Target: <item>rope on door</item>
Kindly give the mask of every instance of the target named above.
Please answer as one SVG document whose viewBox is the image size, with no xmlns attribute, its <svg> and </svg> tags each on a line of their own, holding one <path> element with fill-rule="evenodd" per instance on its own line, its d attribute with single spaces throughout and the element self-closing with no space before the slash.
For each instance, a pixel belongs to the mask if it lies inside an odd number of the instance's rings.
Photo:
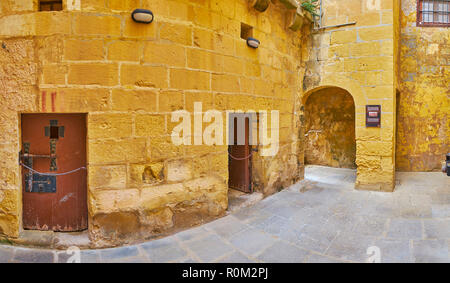
<svg viewBox="0 0 450 283">
<path fill-rule="evenodd" d="M 247 157 L 241 158 L 233 157 L 235 156 L 231 155 L 232 154 L 228 152 L 228 155 L 233 159 L 238 161 L 243 160 L 245 160 L 251 157 L 253 153 L 252 151 Z"/>
<path fill-rule="evenodd" d="M 19 165 L 20 165 L 34 173 L 44 176 L 59 176 L 68 175 L 77 172 L 81 170 L 86 170 L 86 167 L 80 167 L 76 169 L 67 172 L 61 173 L 43 173 L 35 170 L 20 162 Z"/>
</svg>

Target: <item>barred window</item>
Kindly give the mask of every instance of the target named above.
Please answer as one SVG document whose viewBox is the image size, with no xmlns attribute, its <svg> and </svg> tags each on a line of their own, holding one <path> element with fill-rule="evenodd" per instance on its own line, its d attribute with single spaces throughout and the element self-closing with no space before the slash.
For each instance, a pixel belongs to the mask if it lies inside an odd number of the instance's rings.
<svg viewBox="0 0 450 283">
<path fill-rule="evenodd" d="M 419 26 L 450 26 L 450 0 L 418 0 L 417 25 Z"/>
</svg>

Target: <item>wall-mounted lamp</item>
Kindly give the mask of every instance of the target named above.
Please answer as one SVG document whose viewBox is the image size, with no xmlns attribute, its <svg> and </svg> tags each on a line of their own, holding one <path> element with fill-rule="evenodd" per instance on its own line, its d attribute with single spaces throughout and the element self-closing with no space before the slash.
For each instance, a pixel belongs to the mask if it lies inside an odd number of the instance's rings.
<svg viewBox="0 0 450 283">
<path fill-rule="evenodd" d="M 153 13 L 149 10 L 145 9 L 135 9 L 132 13 L 132 18 L 135 22 L 142 23 L 151 24 L 154 18 L 154 17 Z"/>
<path fill-rule="evenodd" d="M 260 41 L 254 38 L 250 37 L 248 38 L 247 39 L 247 45 L 250 47 L 255 49 L 259 47 L 260 43 Z"/>
</svg>

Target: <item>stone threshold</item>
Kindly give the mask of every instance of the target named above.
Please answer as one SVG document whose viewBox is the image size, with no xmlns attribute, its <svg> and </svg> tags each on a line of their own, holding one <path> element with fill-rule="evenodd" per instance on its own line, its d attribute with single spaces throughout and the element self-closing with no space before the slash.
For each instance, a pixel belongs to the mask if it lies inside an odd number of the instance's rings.
<svg viewBox="0 0 450 283">
<path fill-rule="evenodd" d="M 80 232 L 63 232 L 43 231 L 29 230 L 25 230 L 20 233 L 19 238 L 15 239 L 10 239 L 10 242 L 14 245 L 29 247 L 35 247 L 49 249 L 57 249 L 61 250 L 66 249 L 72 246 L 75 246 L 81 249 L 88 249 L 93 248 L 89 239 L 88 230 Z"/>
<path fill-rule="evenodd" d="M 236 190 L 233 189 L 229 189 L 228 194 L 228 205 L 227 214 L 233 213 L 234 212 L 245 207 L 248 207 L 253 205 L 262 200 L 264 197 L 263 193 L 260 192 L 246 193 Z"/>
</svg>

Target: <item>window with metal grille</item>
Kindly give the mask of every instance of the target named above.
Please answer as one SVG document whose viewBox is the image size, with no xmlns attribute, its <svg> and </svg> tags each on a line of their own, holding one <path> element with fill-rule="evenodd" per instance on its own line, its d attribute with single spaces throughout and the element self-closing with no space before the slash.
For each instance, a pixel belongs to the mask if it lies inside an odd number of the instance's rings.
<svg viewBox="0 0 450 283">
<path fill-rule="evenodd" d="M 40 0 L 39 3 L 39 11 L 59 11 L 63 10 L 63 5 L 62 0 Z"/>
<path fill-rule="evenodd" d="M 450 0 L 419 0 L 417 5 L 418 9 L 417 14 L 417 26 L 450 26 Z"/>
</svg>

